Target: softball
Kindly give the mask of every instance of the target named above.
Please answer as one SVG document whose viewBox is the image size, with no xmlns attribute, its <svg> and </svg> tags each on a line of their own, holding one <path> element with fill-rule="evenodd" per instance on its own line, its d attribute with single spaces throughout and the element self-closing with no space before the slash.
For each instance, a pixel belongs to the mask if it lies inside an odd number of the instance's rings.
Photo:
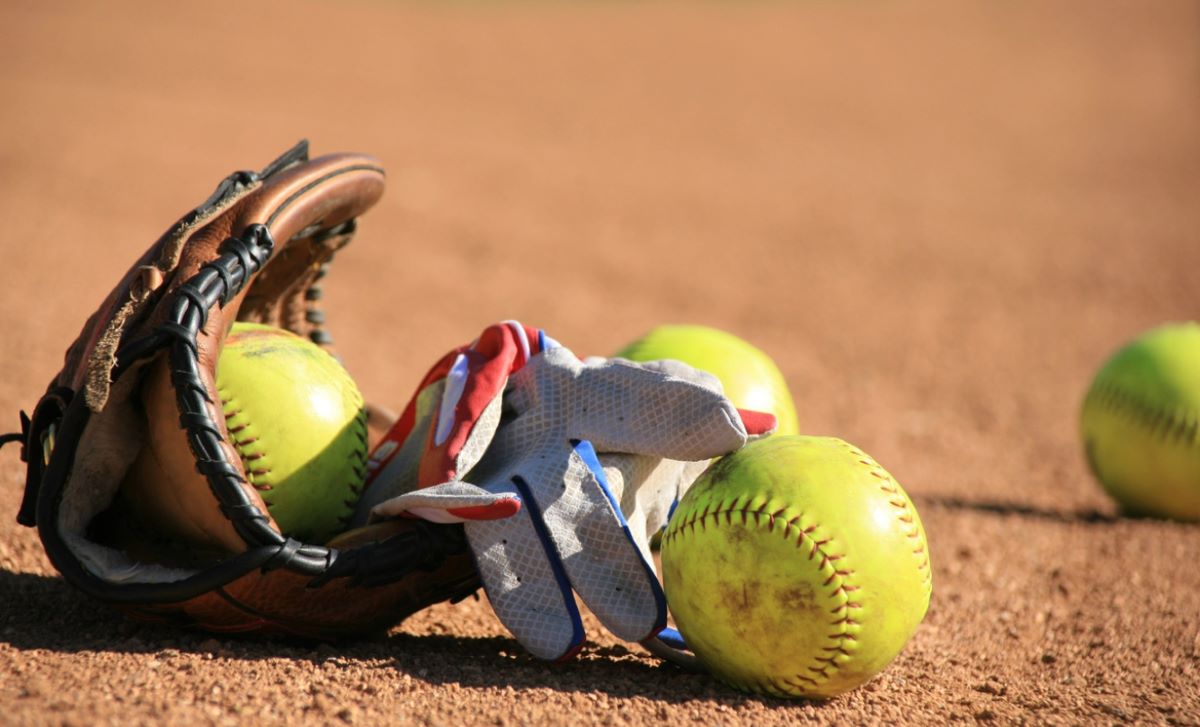
<svg viewBox="0 0 1200 727">
<path fill-rule="evenodd" d="M 1130 514 L 1200 521 L 1200 325 L 1194 322 L 1164 325 L 1149 331 L 1116 352 L 1098 372 L 1084 400 L 1081 418 L 1082 439 L 1089 466 L 1104 489 Z"/>
<path fill-rule="evenodd" d="M 924 530 L 915 508 L 899 484 L 869 456 L 839 438 L 772 435 L 714 462 L 681 500 L 662 539 L 663 584 L 676 625 L 697 657 L 716 677 L 739 689 L 780 697 L 829 698 L 856 687 L 879 673 L 898 655 L 925 615 L 931 594 L 931 569 Z"/>
<path fill-rule="evenodd" d="M 216 380 L 230 440 L 242 459 L 249 482 L 256 488 L 282 533 L 306 542 L 324 542 L 343 528 L 363 487 L 367 449 L 366 413 L 361 393 L 343 366 L 324 349 L 299 336 L 279 328 L 249 323 L 234 323 L 218 361 Z"/>
<path fill-rule="evenodd" d="M 795 434 L 799 432 L 795 405 L 783 376 L 776 364 L 766 353 L 739 337 L 711 327 L 696 325 L 666 325 L 656 328 L 622 349 L 616 356 L 639 362 L 666 359 L 675 359 L 712 374 L 721 381 L 725 395 L 739 408 L 772 413 L 777 418 L 777 435 Z"/>
</svg>

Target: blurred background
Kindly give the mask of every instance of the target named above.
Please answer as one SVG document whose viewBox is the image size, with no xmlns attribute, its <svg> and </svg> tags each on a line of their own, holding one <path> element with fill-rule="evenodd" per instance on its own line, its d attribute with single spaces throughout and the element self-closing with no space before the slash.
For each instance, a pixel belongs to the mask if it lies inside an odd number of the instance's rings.
<svg viewBox="0 0 1200 727">
<path fill-rule="evenodd" d="M 341 354 L 369 398 L 400 409 L 429 364 L 489 323 L 510 317 L 540 326 L 581 354 L 610 354 L 659 323 L 704 323 L 736 333 L 769 352 L 788 378 L 804 432 L 841 436 L 871 453 L 904 484 L 926 516 L 941 580 L 933 613 L 951 603 L 963 567 L 992 583 L 1018 558 L 1045 559 L 984 543 L 1008 537 L 1010 521 L 959 520 L 944 507 L 1032 515 L 1047 553 L 1069 553 L 1076 570 L 1105 573 L 1104 533 L 1045 524 L 1114 509 L 1086 472 L 1077 433 L 1079 407 L 1093 372 L 1118 346 L 1153 324 L 1196 318 L 1200 303 L 1200 6 L 1192 0 L 832 2 L 449 2 L 266 0 L 233 6 L 157 2 L 55 3 L 9 0 L 0 5 L 0 325 L 0 412 L 15 428 L 17 407 L 31 407 L 84 319 L 138 254 L 232 169 L 260 167 L 302 137 L 315 152 L 360 151 L 379 156 L 389 172 L 389 189 L 328 277 L 326 308 Z M 1192 530 L 1143 531 L 1138 543 L 1179 558 L 1200 548 Z M 0 473 L 8 512 L 16 508 L 21 477 L 14 454 L 4 451 Z M 10 562 L 41 569 L 31 539 Z M 1124 582 L 1116 570 L 1075 595 Z M 1190 642 L 1195 608 L 1171 638 Z M 964 597 L 984 612 L 1004 599 Z M 1137 664 L 1141 646 L 1111 661 Z M 980 617 L 981 632 L 1006 627 Z"/>
<path fill-rule="evenodd" d="M 233 12 L 195 3 L 5 3 L 1 18 L 0 212 L 9 225 L 3 252 L 42 295 L 35 303 L 24 286 L 5 285 L 0 304 L 47 322 L 4 344 L 8 381 L 44 381 L 78 324 L 139 252 L 233 168 L 257 168 L 299 138 L 310 138 L 314 153 L 353 150 L 377 155 L 389 169 L 390 189 L 329 276 L 328 310 L 342 353 L 369 396 L 399 406 L 430 362 L 492 321 L 512 317 L 544 327 L 579 352 L 608 354 L 659 322 L 701 322 L 733 331 L 772 353 L 790 382 L 805 430 L 851 438 L 923 490 L 983 489 L 992 494 L 1090 505 L 1092 489 L 1080 487 L 1074 422 L 1088 372 L 1122 340 L 1152 323 L 1196 314 L 1200 169 L 1200 48 L 1196 3 L 942 2 L 900 3 L 255 2 Z M 4 391 L 29 402 L 35 389 Z"/>
</svg>

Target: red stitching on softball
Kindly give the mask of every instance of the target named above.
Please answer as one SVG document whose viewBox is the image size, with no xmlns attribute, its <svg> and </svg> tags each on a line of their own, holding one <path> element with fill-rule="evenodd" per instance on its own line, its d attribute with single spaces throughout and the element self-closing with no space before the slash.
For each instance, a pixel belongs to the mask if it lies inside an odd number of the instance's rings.
<svg viewBox="0 0 1200 727">
<path fill-rule="evenodd" d="M 814 661 L 826 664 L 822 667 L 808 666 L 807 670 L 819 674 L 824 681 L 829 678 L 829 669 L 839 669 L 838 654 L 849 658 L 853 652 L 848 648 L 857 642 L 857 637 L 847 630 L 862 624 L 850 615 L 861 608 L 862 604 L 850 600 L 848 594 L 862 587 L 844 582 L 856 572 L 848 568 L 837 569 L 833 564 L 844 558 L 844 554 L 828 554 L 821 548 L 830 543 L 833 538 L 815 539 L 812 534 L 819 528 L 815 523 L 802 528 L 798 525 L 803 515 L 798 514 L 784 522 L 785 537 L 791 528 L 796 528 L 796 547 L 801 550 L 807 540 L 813 544 L 808 553 L 808 560 L 812 561 L 819 552 L 822 557 L 818 568 L 824 570 L 827 566 L 833 572 L 823 581 L 822 587 L 836 586 L 828 592 L 828 598 L 843 599 L 830 613 L 842 616 L 828 623 L 834 630 L 825 636 L 836 643 L 821 650 L 834 654 L 828 657 L 814 657 Z M 702 532 L 706 531 L 706 523 L 711 514 L 714 525 L 720 525 L 722 514 L 731 526 L 734 511 L 742 512 L 742 524 L 748 525 L 751 515 L 757 525 L 765 519 L 768 533 L 774 531 L 775 521 L 787 512 L 787 507 L 771 513 L 766 512 L 766 502 L 752 510 L 748 502 L 744 507 L 736 500 L 715 504 L 710 501 L 706 503 L 702 512 L 690 516 L 671 525 L 663 537 L 664 543 L 673 542 L 685 533 L 695 534 L 695 527 L 698 520 Z M 800 686 L 785 679 L 769 684 L 783 694 L 790 694 L 789 690 L 777 686 L 781 683 L 792 690 L 803 690 Z M 820 681 L 798 674 L 790 677 L 815 687 L 820 685 Z M 771 693 L 772 689 L 752 684 L 764 692 Z"/>
<path fill-rule="evenodd" d="M 351 469 L 355 479 L 347 484 L 348 488 L 352 494 L 353 499 L 344 500 L 343 504 L 347 506 L 347 511 L 337 519 L 343 529 L 350 525 L 356 512 L 356 506 L 365 487 L 366 467 L 369 431 L 368 430 L 366 409 L 361 399 L 358 403 L 358 412 L 355 418 L 355 432 L 361 448 L 354 454 L 357 462 Z"/>
<path fill-rule="evenodd" d="M 1130 420 L 1145 429 L 1149 435 L 1157 438 L 1164 442 L 1176 441 L 1192 447 L 1200 446 L 1200 412 L 1179 410 L 1173 411 L 1161 408 L 1157 403 L 1151 402 L 1111 381 L 1097 381 L 1085 398 L 1085 408 L 1096 407 L 1109 410 L 1113 414 Z"/>
<path fill-rule="evenodd" d="M 273 490 L 273 484 L 264 478 L 272 472 L 270 467 L 249 468 L 248 463 L 257 461 L 266 457 L 266 452 L 256 452 L 247 454 L 244 449 L 248 446 L 259 442 L 259 436 L 252 436 L 241 439 L 231 436 L 242 433 L 250 426 L 250 422 L 242 422 L 230 428 L 228 424 L 230 420 L 243 414 L 244 408 L 230 409 L 235 399 L 220 391 L 218 393 L 231 443 L 239 456 L 246 475 L 244 481 L 251 485 L 260 495 L 264 505 L 269 511 L 273 506 L 273 502 L 261 494 Z"/>
<path fill-rule="evenodd" d="M 859 462 L 871 468 L 871 474 L 880 480 L 879 484 L 880 490 L 890 496 L 888 503 L 902 512 L 896 518 L 905 525 L 901 530 L 909 540 L 923 541 L 921 529 L 917 525 L 916 514 L 910 503 L 903 494 L 898 484 L 876 463 L 863 453 L 847 444 L 848 450 L 860 457 Z M 931 585 L 931 576 L 930 563 L 924 542 L 919 542 L 912 552 L 918 559 L 918 570 L 923 571 L 926 588 Z"/>
</svg>

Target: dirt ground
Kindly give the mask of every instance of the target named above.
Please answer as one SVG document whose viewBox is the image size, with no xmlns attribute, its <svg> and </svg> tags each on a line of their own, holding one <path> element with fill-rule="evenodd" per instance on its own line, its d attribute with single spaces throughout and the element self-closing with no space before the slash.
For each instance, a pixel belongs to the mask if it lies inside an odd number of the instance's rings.
<svg viewBox="0 0 1200 727">
<path fill-rule="evenodd" d="M 429 363 L 491 322 L 511 317 L 543 327 L 579 353 L 608 354 L 659 322 L 702 322 L 737 332 L 776 358 L 796 397 L 804 432 L 837 435 L 869 451 L 908 488 L 927 526 L 935 572 L 930 613 L 902 655 L 874 682 L 825 704 L 753 698 L 667 665 L 595 628 L 580 659 L 558 668 L 528 658 L 479 600 L 427 609 L 382 638 L 332 646 L 221 638 L 129 623 L 65 585 L 48 563 L 35 533 L 13 522 L 24 480 L 16 446 L 0 454 L 0 724 L 828 724 L 953 722 L 1200 724 L 1200 526 L 1122 518 L 1086 472 L 1076 427 L 1082 395 L 1100 362 L 1135 333 L 1200 312 L 1200 12 L 1195 2 L 587 3 L 256 2 L 233 10 L 196 2 L 0 3 L 0 253 L 0 433 L 18 428 L 17 410 L 32 407 L 85 318 L 131 261 L 232 169 L 257 168 L 303 136 L 317 152 L 364 151 L 384 160 L 390 186 L 328 278 L 326 308 L 343 357 L 370 399 L 399 408 Z"/>
</svg>

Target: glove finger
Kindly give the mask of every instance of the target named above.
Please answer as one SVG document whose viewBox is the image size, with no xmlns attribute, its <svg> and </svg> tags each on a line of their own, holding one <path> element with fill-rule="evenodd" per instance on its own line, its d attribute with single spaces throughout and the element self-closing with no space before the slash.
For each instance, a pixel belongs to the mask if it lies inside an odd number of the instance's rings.
<svg viewBox="0 0 1200 727">
<path fill-rule="evenodd" d="M 519 499 L 507 493 L 494 493 L 469 483 L 461 481 L 452 481 L 440 485 L 416 490 L 387 500 L 375 506 L 371 511 L 373 517 L 378 518 L 399 516 L 406 513 L 429 521 L 441 523 L 459 523 L 474 520 L 491 520 L 512 517 L 520 510 L 521 504 Z"/>
<path fill-rule="evenodd" d="M 669 359 L 641 362 L 633 362 L 626 359 L 615 358 L 607 360 L 619 365 L 628 365 L 658 372 L 695 383 L 719 394 L 724 394 L 723 386 L 718 377 L 706 371 L 696 368 L 677 360 Z M 738 408 L 737 410 L 743 425 L 751 439 L 756 439 L 774 432 L 777 426 L 777 419 L 772 413 Z M 585 365 L 589 362 L 601 362 L 605 360 L 594 357 L 586 360 Z"/>
<path fill-rule="evenodd" d="M 588 439 L 600 452 L 624 452 L 690 461 L 709 459 L 738 449 L 747 442 L 747 431 L 737 410 L 723 395 L 697 382 L 705 378 L 695 371 L 691 380 L 646 367 L 608 361 L 594 361 L 581 369 L 576 388 L 578 402 L 568 411 L 574 415 L 573 426 L 581 439 Z"/>
<path fill-rule="evenodd" d="M 600 357 L 590 357 L 585 360 L 585 365 L 599 365 L 606 361 L 619 365 L 624 365 L 653 371 L 695 383 L 718 394 L 724 394 L 723 386 L 718 377 L 702 369 L 698 369 L 680 361 L 672 359 L 665 359 L 641 362 L 634 362 L 628 359 L 618 358 L 604 359 Z"/>
<path fill-rule="evenodd" d="M 688 648 L 681 634 L 673 629 L 666 629 L 657 636 L 643 642 L 643 646 L 654 655 L 689 671 L 700 673 L 706 672 L 705 668 L 698 659 Z"/>
<path fill-rule="evenodd" d="M 485 591 L 498 619 L 530 653 L 541 659 L 564 661 L 574 656 L 582 646 L 585 635 L 579 610 L 564 567 L 540 517 L 536 503 L 529 496 L 528 505 L 513 517 L 501 520 L 467 522 L 464 526 Z M 520 497 L 514 482 L 500 487 L 509 487 L 509 496 Z"/>
<path fill-rule="evenodd" d="M 569 438 L 590 440 L 598 452 L 622 452 L 691 461 L 707 459 L 738 449 L 746 442 L 747 434 L 735 407 L 724 396 L 699 384 L 624 360 L 590 359 L 588 363 L 579 362 L 569 350 L 558 348 L 545 351 L 512 376 L 505 399 L 517 416 L 501 428 L 511 443 L 536 439 L 552 428 Z"/>
<path fill-rule="evenodd" d="M 775 432 L 779 422 L 773 413 L 738 408 L 737 412 L 748 435 L 748 439 L 753 440 L 762 438 Z"/>
<path fill-rule="evenodd" d="M 609 492 L 616 497 L 621 512 L 624 516 L 634 540 L 647 558 L 651 558 L 650 539 L 665 524 L 674 505 L 698 473 L 708 466 L 708 461 L 690 462 L 616 453 L 599 454 Z"/>
<path fill-rule="evenodd" d="M 666 625 L 666 601 L 652 565 L 639 546 L 607 485 L 603 469 L 591 444 L 585 441 L 575 441 L 570 452 L 551 458 L 568 464 L 565 473 L 526 471 L 532 490 L 521 494 L 526 502 L 534 498 L 546 528 L 561 559 L 571 585 L 604 626 L 621 639 L 638 642 L 655 634 Z M 559 482 L 557 486 L 545 486 L 550 482 Z"/>
</svg>

